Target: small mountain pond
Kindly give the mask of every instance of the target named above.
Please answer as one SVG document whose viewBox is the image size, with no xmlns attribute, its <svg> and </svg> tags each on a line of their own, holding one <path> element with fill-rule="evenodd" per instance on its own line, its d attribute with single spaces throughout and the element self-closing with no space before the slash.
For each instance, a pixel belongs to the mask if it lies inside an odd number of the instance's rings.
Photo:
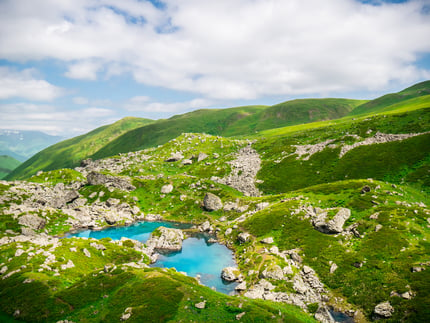
<svg viewBox="0 0 430 323">
<path fill-rule="evenodd" d="M 199 274 L 201 283 L 218 291 L 227 294 L 233 293 L 237 283 L 228 283 L 221 279 L 221 272 L 224 267 L 232 266 L 236 266 L 233 256 L 233 252 L 225 246 L 218 243 L 208 243 L 209 236 L 201 234 L 196 234 L 183 241 L 182 251 L 174 252 L 160 255 L 155 263 L 150 266 L 156 267 L 165 267 L 170 268 L 174 267 L 177 271 L 186 272 L 188 276 L 195 277 Z M 97 231 L 87 230 L 67 235 L 69 237 L 82 237 L 100 239 L 108 237 L 114 240 L 119 240 L 124 237 L 144 242 L 148 239 L 152 231 L 161 226 L 180 229 L 188 229 L 193 225 L 189 224 L 161 221 L 155 221 L 153 222 L 140 222 L 130 226 L 118 227 L 112 227 Z"/>
</svg>

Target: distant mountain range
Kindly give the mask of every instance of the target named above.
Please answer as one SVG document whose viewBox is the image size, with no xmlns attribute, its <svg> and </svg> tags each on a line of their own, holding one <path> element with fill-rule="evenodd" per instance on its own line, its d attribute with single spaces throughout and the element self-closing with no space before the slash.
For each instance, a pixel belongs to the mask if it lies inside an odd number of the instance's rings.
<svg viewBox="0 0 430 323">
<path fill-rule="evenodd" d="M 8 130 L 0 129 L 0 155 L 7 155 L 14 158 L 19 161 L 23 162 L 41 150 L 64 139 L 63 137 L 49 135 L 39 131 Z"/>
<path fill-rule="evenodd" d="M 12 170 L 38 152 L 64 139 L 63 137 L 49 135 L 39 131 L 8 130 L 4 129 L 0 129 L 0 179 L 9 174 Z"/>
</svg>

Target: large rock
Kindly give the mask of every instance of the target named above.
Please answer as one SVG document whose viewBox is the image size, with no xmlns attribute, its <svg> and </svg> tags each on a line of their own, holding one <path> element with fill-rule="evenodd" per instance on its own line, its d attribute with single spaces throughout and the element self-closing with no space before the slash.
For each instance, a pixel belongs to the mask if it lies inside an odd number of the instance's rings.
<svg viewBox="0 0 430 323">
<path fill-rule="evenodd" d="M 241 243 L 245 243 L 251 240 L 251 237 L 249 233 L 245 232 L 238 234 L 238 241 Z"/>
<path fill-rule="evenodd" d="M 379 316 L 387 318 L 391 317 L 394 312 L 394 309 L 388 301 L 380 303 L 377 305 L 376 305 L 374 310 L 375 314 L 379 315 Z"/>
<path fill-rule="evenodd" d="M 173 185 L 171 184 L 166 185 L 162 186 L 161 191 L 161 193 L 166 194 L 171 193 L 173 190 Z"/>
<path fill-rule="evenodd" d="M 181 152 L 174 152 L 176 153 L 171 153 L 170 157 L 165 160 L 167 162 L 175 162 L 183 159 L 184 157 Z"/>
<path fill-rule="evenodd" d="M 345 222 L 351 215 L 351 211 L 346 208 L 340 208 L 336 214 L 331 220 L 327 221 L 327 213 L 325 212 L 318 214 L 313 220 L 313 224 L 316 229 L 321 232 L 326 233 L 339 233 L 343 231 L 343 226 Z"/>
<path fill-rule="evenodd" d="M 161 251 L 180 251 L 182 248 L 182 242 L 185 238 L 184 233 L 179 229 L 167 228 L 161 226 L 152 232 L 150 237 L 146 244 L 156 250 Z"/>
<path fill-rule="evenodd" d="M 217 196 L 211 193 L 207 193 L 204 198 L 203 203 L 204 208 L 208 211 L 215 211 L 220 210 L 223 206 L 221 199 Z"/>
<path fill-rule="evenodd" d="M 234 281 L 240 280 L 242 277 L 240 271 L 237 269 L 239 268 L 231 267 L 224 267 L 221 273 L 221 277 L 223 280 L 231 282 Z"/>
<path fill-rule="evenodd" d="M 30 228 L 35 230 L 39 230 L 44 228 L 46 224 L 46 220 L 34 214 L 25 214 L 19 218 L 18 222 L 20 225 L 24 225 Z"/>
<path fill-rule="evenodd" d="M 278 265 L 272 265 L 262 271 L 261 276 L 263 278 L 267 278 L 276 280 L 280 280 L 284 279 L 284 274 L 282 268 Z"/>
</svg>

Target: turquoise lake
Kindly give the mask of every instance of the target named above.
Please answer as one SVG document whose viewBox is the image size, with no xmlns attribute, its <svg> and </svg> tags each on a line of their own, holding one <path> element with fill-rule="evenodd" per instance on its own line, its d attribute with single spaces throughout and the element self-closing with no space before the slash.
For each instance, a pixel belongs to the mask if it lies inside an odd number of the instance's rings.
<svg viewBox="0 0 430 323">
<path fill-rule="evenodd" d="M 160 255 L 158 260 L 150 266 L 157 267 L 165 267 L 170 268 L 174 267 L 177 271 L 186 272 L 188 276 L 195 277 L 200 276 L 201 283 L 218 291 L 227 294 L 233 293 L 237 283 L 226 283 L 220 277 L 222 269 L 229 266 L 236 266 L 233 256 L 233 252 L 225 246 L 217 243 L 207 243 L 209 237 L 202 234 L 198 234 L 185 240 L 184 239 L 182 251 Z M 68 236 L 83 237 L 99 239 L 108 237 L 114 240 L 119 240 L 124 237 L 144 242 L 149 238 L 151 232 L 160 226 L 183 229 L 190 228 L 190 224 L 170 222 L 158 221 L 156 222 L 140 222 L 131 226 L 119 227 L 112 227 L 102 230 L 97 231 L 87 230 L 68 235 Z"/>
</svg>

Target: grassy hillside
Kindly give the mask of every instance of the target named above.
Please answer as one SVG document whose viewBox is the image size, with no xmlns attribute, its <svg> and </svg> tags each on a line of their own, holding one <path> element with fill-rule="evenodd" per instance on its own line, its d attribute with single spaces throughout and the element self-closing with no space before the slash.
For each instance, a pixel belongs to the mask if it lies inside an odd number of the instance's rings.
<svg viewBox="0 0 430 323">
<path fill-rule="evenodd" d="M 216 110 L 200 110 L 181 115 L 137 129 L 121 136 L 93 155 L 94 158 L 102 158 L 122 152 L 134 151 L 163 144 L 185 132 L 197 132 L 225 136 L 249 135 L 257 131 L 289 125 L 300 124 L 313 121 L 340 118 L 364 101 L 339 99 L 304 99 L 285 102 L 271 107 L 255 106 Z"/>
<path fill-rule="evenodd" d="M 414 85 L 401 91 L 397 93 L 388 94 L 374 100 L 368 102 L 358 107 L 351 112 L 350 115 L 357 115 L 369 113 L 376 113 L 381 112 L 386 109 L 386 107 L 414 98 L 420 97 L 421 96 L 430 95 L 430 81 L 426 81 Z"/>
<path fill-rule="evenodd" d="M 12 157 L 5 155 L 0 155 L 0 179 L 1 179 L 10 173 L 17 167 L 21 164 L 21 162 Z"/>
<path fill-rule="evenodd" d="M 311 185 L 346 179 L 372 178 L 397 183 L 410 183 L 425 190 L 429 190 L 430 176 L 428 169 L 430 169 L 430 133 L 403 140 L 356 147 L 340 157 L 341 148 L 373 137 L 378 132 L 387 134 L 424 133 L 430 131 L 430 101 L 427 96 L 426 108 L 416 109 L 415 105 L 410 105 L 410 111 L 365 117 L 357 119 L 346 118 L 332 122 L 325 122 L 293 127 L 282 128 L 277 131 L 270 130 L 261 133 L 255 147 L 263 156 L 263 164 L 258 176 L 263 182 L 259 188 L 268 193 L 279 193 L 302 188 Z M 330 140 L 324 144 L 324 148 L 309 156 L 299 157 L 296 153 L 296 146 L 315 145 L 324 142 Z M 398 111 L 405 111 L 404 107 Z"/>
<path fill-rule="evenodd" d="M 12 173 L 7 176 L 7 179 L 19 179 L 28 177 L 34 174 L 39 170 L 50 170 L 63 168 L 67 167 L 72 168 L 79 165 L 80 161 L 95 153 L 97 151 L 111 141 L 130 130 L 154 121 L 147 119 L 127 117 L 112 124 L 100 127 L 84 135 L 69 139 L 53 145 L 38 153 L 15 169 Z"/>
</svg>

